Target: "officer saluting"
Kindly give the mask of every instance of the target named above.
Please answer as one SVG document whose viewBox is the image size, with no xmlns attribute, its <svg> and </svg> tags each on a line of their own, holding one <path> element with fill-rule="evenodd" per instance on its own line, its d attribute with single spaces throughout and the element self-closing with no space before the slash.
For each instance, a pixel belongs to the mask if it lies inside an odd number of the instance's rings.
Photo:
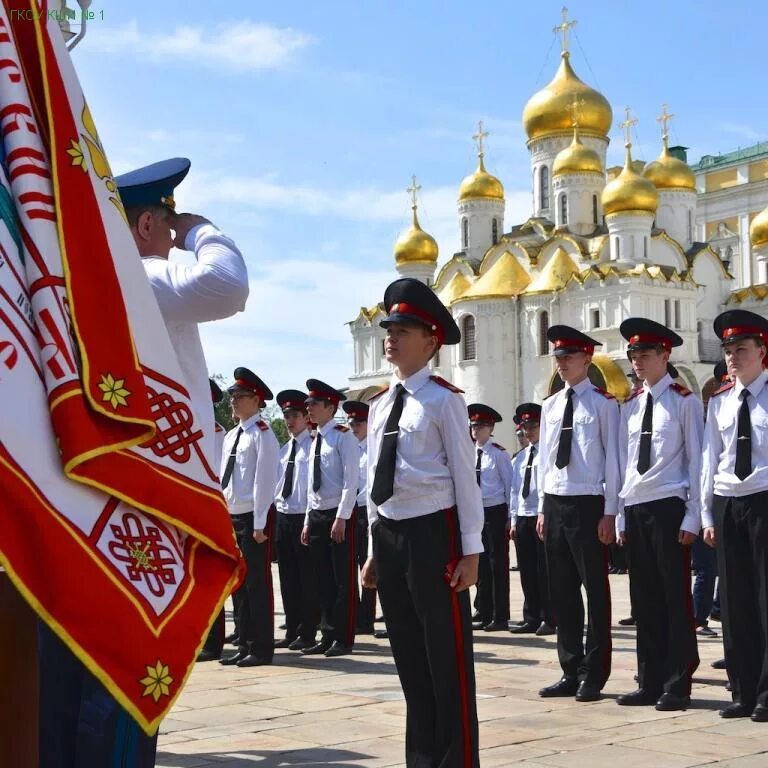
<svg viewBox="0 0 768 768">
<path fill-rule="evenodd" d="M 474 403 L 467 406 L 471 433 L 476 447 L 475 475 L 481 490 L 484 510 L 484 523 L 482 537 L 484 552 L 480 554 L 476 606 L 478 619 L 473 628 L 491 632 L 508 630 L 509 616 L 509 541 L 507 533 L 509 522 L 509 504 L 512 482 L 512 467 L 510 458 L 505 449 L 491 440 L 494 426 L 502 421 L 501 415 L 490 406 Z"/>
<path fill-rule="evenodd" d="M 545 542 L 553 611 L 557 619 L 557 647 L 563 676 L 560 681 L 539 691 L 540 696 L 575 696 L 578 701 L 596 701 L 610 673 L 611 649 L 610 590 L 607 573 L 607 553 L 604 548 L 615 540 L 615 518 L 620 477 L 618 463 L 618 407 L 613 397 L 591 383 L 587 375 L 595 346 L 600 343 L 566 325 L 555 325 L 548 330 L 548 338 L 553 344 L 557 370 L 566 387 L 543 402 L 540 432 L 540 476 L 543 480 L 540 490 L 537 530 Z M 581 592 L 582 583 L 587 593 L 589 625 L 584 645 L 584 610 Z"/>
<path fill-rule="evenodd" d="M 768 320 L 747 310 L 733 310 L 721 314 L 714 320 L 714 330 L 722 341 L 726 364 L 732 380 L 710 398 L 704 439 L 702 487 L 704 537 L 707 544 L 716 545 L 726 664 L 732 688 L 733 703 L 719 712 L 724 718 L 749 717 L 758 722 L 768 722 L 768 592 L 766 588 L 768 569 L 768 526 L 765 519 L 768 506 L 768 373 L 764 370 L 768 333 Z"/>
<path fill-rule="evenodd" d="M 618 529 L 629 550 L 632 613 L 637 625 L 638 690 L 618 697 L 619 705 L 655 705 L 657 710 L 683 710 L 689 703 L 692 675 L 699 664 L 691 601 L 690 548 L 700 530 L 700 492 L 701 446 L 704 423 L 702 403 L 690 391 L 671 380 L 669 358 L 672 348 L 683 344 L 681 337 L 664 326 L 645 318 L 630 318 L 621 323 L 620 332 L 628 342 L 627 353 L 637 378 L 644 382 L 622 406 L 619 439 L 620 465 L 624 470 Z"/>
</svg>

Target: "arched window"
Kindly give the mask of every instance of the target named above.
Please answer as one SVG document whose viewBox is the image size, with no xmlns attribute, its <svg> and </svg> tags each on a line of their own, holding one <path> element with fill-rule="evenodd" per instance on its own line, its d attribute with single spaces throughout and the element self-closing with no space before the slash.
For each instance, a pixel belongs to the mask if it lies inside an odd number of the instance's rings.
<svg viewBox="0 0 768 768">
<path fill-rule="evenodd" d="M 549 318 L 547 310 L 539 313 L 538 320 L 538 354 L 541 356 L 547 356 L 549 351 L 547 334 L 549 329 Z"/>
<path fill-rule="evenodd" d="M 568 214 L 567 197 L 565 193 L 560 195 L 560 206 L 561 226 L 567 225 L 568 221 Z"/>
<path fill-rule="evenodd" d="M 620 260 L 620 241 L 619 237 L 616 237 L 614 243 L 615 241 L 615 248 L 616 260 Z"/>
<path fill-rule="evenodd" d="M 467 249 L 469 244 L 468 225 L 468 219 L 463 217 L 462 222 L 462 248 Z"/>
<path fill-rule="evenodd" d="M 539 179 L 539 193 L 540 209 L 549 209 L 549 172 L 547 166 L 543 166 L 540 168 Z"/>
<path fill-rule="evenodd" d="M 648 258 L 648 238 L 644 236 L 643 241 L 643 255 L 645 260 L 649 259 Z"/>
<path fill-rule="evenodd" d="M 592 203 L 593 223 L 596 227 L 598 224 L 598 198 L 596 194 L 592 198 Z"/>
<path fill-rule="evenodd" d="M 492 221 L 492 242 L 494 245 L 498 243 L 498 221 L 495 217 Z"/>
<path fill-rule="evenodd" d="M 462 360 L 476 360 L 476 331 L 475 318 L 471 315 L 466 315 L 462 321 L 461 329 L 462 335 Z"/>
</svg>

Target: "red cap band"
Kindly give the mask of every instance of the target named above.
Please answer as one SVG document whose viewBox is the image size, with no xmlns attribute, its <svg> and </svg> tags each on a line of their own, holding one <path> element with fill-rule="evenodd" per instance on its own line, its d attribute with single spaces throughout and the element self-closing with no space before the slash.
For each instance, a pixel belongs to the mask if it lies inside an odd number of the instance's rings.
<svg viewBox="0 0 768 768">
<path fill-rule="evenodd" d="M 570 339 L 558 339 L 554 341 L 554 348 L 555 350 L 567 347 L 574 347 L 590 355 L 594 354 L 594 346 L 586 343 L 580 340 Z"/>
<path fill-rule="evenodd" d="M 657 344 L 662 346 L 666 351 L 670 352 L 672 347 L 671 342 L 668 338 L 652 334 L 636 334 L 630 337 L 629 342 L 631 344 Z"/>
<path fill-rule="evenodd" d="M 764 339 L 765 335 L 762 329 L 751 326 L 745 326 L 741 327 L 737 326 L 738 327 L 730 327 L 723 330 L 723 341 L 733 336 L 740 335 L 753 335 Z"/>
<path fill-rule="evenodd" d="M 444 331 L 431 316 L 420 308 L 405 302 L 400 302 L 392 305 L 389 310 L 389 314 L 398 313 L 409 314 L 417 318 L 429 326 L 437 337 L 440 344 L 442 344 L 444 339 Z"/>
<path fill-rule="evenodd" d="M 474 412 L 470 417 L 470 421 L 475 422 L 490 422 L 495 423 L 495 418 L 491 413 L 487 412 Z"/>
<path fill-rule="evenodd" d="M 524 413 L 520 415 L 520 421 L 540 421 L 540 415 L 532 413 Z"/>
<path fill-rule="evenodd" d="M 249 390 L 259 395 L 263 394 L 256 386 L 249 382 L 241 379 L 235 379 L 235 383 L 239 388 Z"/>
</svg>

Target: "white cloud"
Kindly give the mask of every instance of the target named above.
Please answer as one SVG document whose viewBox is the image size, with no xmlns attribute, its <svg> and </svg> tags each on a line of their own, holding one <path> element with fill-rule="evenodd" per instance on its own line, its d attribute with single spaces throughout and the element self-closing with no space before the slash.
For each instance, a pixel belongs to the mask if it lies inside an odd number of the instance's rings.
<svg viewBox="0 0 768 768">
<path fill-rule="evenodd" d="M 139 29 L 138 21 L 134 20 L 123 26 L 115 28 L 102 27 L 103 34 L 95 35 L 89 41 L 89 47 L 100 52 L 123 54 L 128 50 L 133 57 L 143 57 L 168 64 L 181 59 L 200 65 L 223 67 L 236 72 L 272 70 L 284 68 L 292 63 L 297 53 L 314 41 L 310 35 L 290 27 L 276 27 L 269 24 L 246 20 L 225 22 L 210 30 L 203 27 L 181 26 L 169 34 L 150 33 Z"/>
<path fill-rule="evenodd" d="M 716 127 L 723 132 L 734 134 L 743 138 L 749 141 L 759 141 L 764 134 L 762 134 L 750 126 L 745 124 L 730 122 L 721 122 L 716 123 Z"/>
</svg>

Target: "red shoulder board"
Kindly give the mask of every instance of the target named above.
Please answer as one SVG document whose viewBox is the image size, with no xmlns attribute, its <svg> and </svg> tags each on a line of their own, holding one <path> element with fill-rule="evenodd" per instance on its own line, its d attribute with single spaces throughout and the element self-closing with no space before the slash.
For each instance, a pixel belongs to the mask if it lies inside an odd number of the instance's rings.
<svg viewBox="0 0 768 768">
<path fill-rule="evenodd" d="M 671 384 L 671 388 L 679 394 L 684 397 L 686 397 L 692 394 L 692 391 L 681 385 L 676 383 Z"/>
<path fill-rule="evenodd" d="M 594 387 L 594 390 L 608 399 L 615 399 L 615 397 L 611 394 L 604 390 L 598 387 Z"/>
<path fill-rule="evenodd" d="M 345 426 L 337 424 L 336 426 L 335 424 L 335 429 L 342 432 L 348 432 L 349 428 Z"/>
<path fill-rule="evenodd" d="M 222 425 L 221 425 L 217 422 L 215 422 L 215 432 L 219 433 L 224 432 L 226 431 Z"/>
<path fill-rule="evenodd" d="M 369 397 L 368 401 L 369 403 L 376 399 L 385 393 L 389 390 L 389 385 L 385 386 L 379 391 L 370 397 Z"/>
<path fill-rule="evenodd" d="M 634 389 L 633 389 L 631 393 L 624 402 L 626 403 L 629 402 L 639 396 L 640 393 L 642 393 L 643 389 L 642 387 L 638 387 Z"/>
<path fill-rule="evenodd" d="M 432 375 L 430 379 L 441 386 L 453 392 L 453 393 L 462 394 L 465 392 L 454 385 L 441 377 L 440 376 Z"/>
<path fill-rule="evenodd" d="M 736 383 L 730 381 L 726 383 L 714 392 L 712 396 L 718 395 L 728 391 L 734 387 Z"/>
<path fill-rule="evenodd" d="M 495 442 L 491 444 L 498 449 L 504 451 L 506 451 L 506 448 L 503 446 Z"/>
<path fill-rule="evenodd" d="M 262 420 L 257 421 L 257 425 L 261 431 L 266 431 L 269 429 L 269 425 L 265 422 Z"/>
</svg>

